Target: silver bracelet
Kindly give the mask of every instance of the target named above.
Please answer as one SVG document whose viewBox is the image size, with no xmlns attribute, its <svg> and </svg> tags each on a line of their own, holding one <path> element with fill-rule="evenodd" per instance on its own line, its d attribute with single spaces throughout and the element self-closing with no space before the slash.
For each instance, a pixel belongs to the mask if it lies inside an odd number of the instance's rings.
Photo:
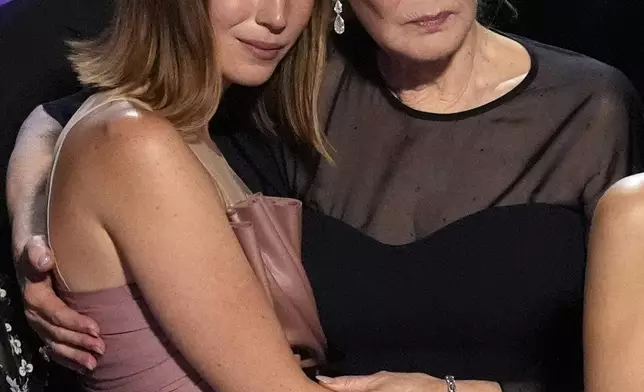
<svg viewBox="0 0 644 392">
<path fill-rule="evenodd" d="M 456 383 L 454 377 L 450 375 L 446 375 L 448 376 L 445 376 L 445 382 L 446 380 L 447 388 L 448 392 L 456 392 Z"/>
</svg>

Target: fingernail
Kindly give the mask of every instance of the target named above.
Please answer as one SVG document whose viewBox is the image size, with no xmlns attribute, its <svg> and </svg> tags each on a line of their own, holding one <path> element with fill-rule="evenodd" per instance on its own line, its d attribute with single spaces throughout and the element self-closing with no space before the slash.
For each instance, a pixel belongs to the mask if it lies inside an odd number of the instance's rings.
<svg viewBox="0 0 644 392">
<path fill-rule="evenodd" d="M 104 350 L 103 348 L 97 346 L 93 348 L 95 352 L 99 354 L 99 355 L 103 355 L 105 351 Z"/>
<path fill-rule="evenodd" d="M 97 328 L 95 327 L 90 327 L 89 330 L 91 335 L 96 338 L 100 338 L 100 335 Z"/>
<path fill-rule="evenodd" d="M 333 378 L 325 376 L 321 376 L 320 375 L 316 376 L 316 378 L 317 380 L 323 383 L 331 383 L 335 380 Z"/>
<path fill-rule="evenodd" d="M 96 365 L 92 363 L 88 363 L 87 362 L 86 367 L 89 371 L 93 371 L 95 369 Z"/>
<path fill-rule="evenodd" d="M 51 256 L 47 254 L 41 256 L 38 261 L 38 266 L 39 268 L 43 268 L 47 266 L 51 263 Z"/>
</svg>

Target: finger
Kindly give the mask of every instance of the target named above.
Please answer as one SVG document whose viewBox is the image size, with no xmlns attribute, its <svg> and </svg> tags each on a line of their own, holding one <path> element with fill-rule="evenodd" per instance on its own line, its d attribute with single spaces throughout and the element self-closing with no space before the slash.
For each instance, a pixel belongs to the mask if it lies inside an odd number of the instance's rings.
<svg viewBox="0 0 644 392">
<path fill-rule="evenodd" d="M 35 313 L 31 311 L 27 311 L 27 318 L 31 326 L 44 341 L 49 340 L 54 341 L 60 344 L 64 344 L 74 346 L 94 353 L 99 355 L 103 355 L 105 351 L 105 344 L 103 340 L 86 334 L 62 328 L 51 324 L 47 322 Z"/>
<path fill-rule="evenodd" d="M 28 309 L 27 313 L 27 317 L 39 317 L 49 324 L 69 330 L 87 334 L 99 339 L 100 330 L 98 325 L 94 320 L 75 311 L 67 306 L 55 293 L 51 287 L 45 287 L 45 285 L 40 283 L 30 283 L 25 288 L 24 294 Z"/>
<path fill-rule="evenodd" d="M 47 362 L 53 361 L 59 365 L 75 372 L 82 373 L 87 373 L 89 369 L 88 369 L 57 354 L 55 354 L 49 346 L 45 345 L 38 350 Z"/>
<path fill-rule="evenodd" d="M 28 263 L 35 271 L 43 273 L 49 272 L 54 266 L 54 256 L 48 245 L 44 236 L 41 235 L 37 236 L 33 236 L 30 238 L 25 246 Z"/>
<path fill-rule="evenodd" d="M 93 355 L 86 351 L 70 346 L 64 344 L 60 344 L 52 341 L 47 341 L 46 343 L 51 353 L 51 359 L 63 366 L 76 371 L 91 371 L 95 369 L 97 365 L 97 360 Z"/>
<path fill-rule="evenodd" d="M 84 374 L 91 370 L 84 366 L 68 360 L 63 357 L 56 354 L 51 350 L 49 350 L 51 354 L 50 355 L 50 359 L 54 362 L 63 367 L 70 370 L 75 371 L 73 372 Z"/>
<path fill-rule="evenodd" d="M 345 376 L 332 378 L 323 376 L 317 376 L 316 378 L 327 388 L 339 392 L 363 392 L 369 390 L 374 378 L 373 376 Z"/>
</svg>

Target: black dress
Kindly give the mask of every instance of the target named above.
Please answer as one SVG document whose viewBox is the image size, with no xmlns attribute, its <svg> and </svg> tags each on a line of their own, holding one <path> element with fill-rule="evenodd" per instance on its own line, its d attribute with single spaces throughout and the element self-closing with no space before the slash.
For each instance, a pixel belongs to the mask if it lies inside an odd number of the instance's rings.
<svg viewBox="0 0 644 392">
<path fill-rule="evenodd" d="M 578 391 L 583 388 L 581 328 L 587 229 L 598 199 L 612 183 L 638 170 L 644 125 L 641 102 L 628 80 L 618 70 L 584 56 L 514 36 L 530 53 L 532 66 L 527 76 L 512 92 L 482 107 L 455 114 L 428 114 L 406 107 L 390 93 L 379 74 L 368 42 L 346 42 L 341 36 L 338 51 L 331 59 L 322 98 L 333 163 L 275 148 L 274 157 L 280 168 L 272 176 L 286 180 L 286 192 L 305 201 L 303 256 L 330 346 L 331 370 L 337 374 L 368 374 L 382 370 L 427 373 L 441 378 L 449 373 L 460 379 L 489 380 L 551 391 Z M 244 169 L 235 159 L 241 149 L 226 141 L 218 141 L 236 169 Z"/>
</svg>

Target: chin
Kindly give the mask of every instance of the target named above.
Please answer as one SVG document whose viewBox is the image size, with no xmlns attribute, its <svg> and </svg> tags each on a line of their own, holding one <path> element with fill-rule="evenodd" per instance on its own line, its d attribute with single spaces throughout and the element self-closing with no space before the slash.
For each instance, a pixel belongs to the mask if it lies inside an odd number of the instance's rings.
<svg viewBox="0 0 644 392">
<path fill-rule="evenodd" d="M 456 19 L 451 25 L 446 27 L 444 30 L 433 33 L 427 33 L 419 32 L 417 28 L 413 27 L 404 27 L 399 29 L 391 30 L 388 35 L 381 42 L 381 47 L 388 49 L 386 51 L 415 62 L 429 62 L 447 59 L 454 55 L 461 47 L 466 40 L 472 28 L 472 24 L 461 23 L 460 19 Z"/>
<path fill-rule="evenodd" d="M 437 34 L 431 37 L 425 37 L 418 39 L 413 39 L 406 42 L 402 48 L 392 51 L 410 60 L 418 62 L 427 62 L 438 61 L 450 58 L 458 51 L 463 43 L 464 37 L 466 33 L 456 36 L 453 34 L 440 34 L 442 37 Z"/>
<path fill-rule="evenodd" d="M 259 86 L 267 82 L 275 71 L 277 65 L 247 64 L 238 65 L 238 64 L 230 68 L 230 70 L 224 68 L 223 73 L 226 79 L 232 83 L 244 86 L 251 87 Z"/>
<path fill-rule="evenodd" d="M 421 47 L 412 47 L 407 51 L 409 59 L 421 62 L 427 62 L 438 61 L 450 58 L 452 56 L 459 50 L 459 43 L 440 43 L 436 42 L 427 47 L 419 46 Z"/>
</svg>

